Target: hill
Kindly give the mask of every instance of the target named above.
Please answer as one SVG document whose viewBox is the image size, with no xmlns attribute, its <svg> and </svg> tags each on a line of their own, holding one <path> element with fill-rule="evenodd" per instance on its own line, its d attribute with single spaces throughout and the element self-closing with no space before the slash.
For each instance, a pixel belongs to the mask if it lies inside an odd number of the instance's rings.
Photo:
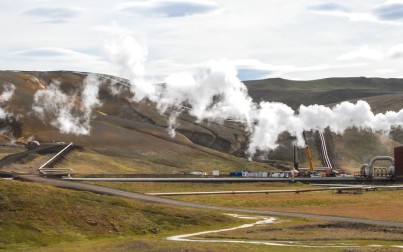
<svg viewBox="0 0 403 252">
<path fill-rule="evenodd" d="M 256 101 L 264 100 L 267 101 L 275 101 L 284 103 L 290 106 L 294 109 L 298 109 L 301 104 L 306 105 L 318 104 L 321 105 L 326 105 L 359 99 L 373 102 L 385 100 L 384 98 L 392 99 L 403 95 L 403 79 L 391 79 L 373 78 L 358 77 L 354 78 L 331 78 L 308 81 L 295 81 L 278 78 L 253 81 L 246 82 L 250 96 Z M 383 112 L 387 110 L 392 109 L 391 104 L 384 104 L 384 106 L 376 109 L 375 112 Z M 395 107 L 399 107 L 399 111 L 403 106 L 403 102 L 396 101 Z"/>
<path fill-rule="evenodd" d="M 310 105 L 317 104 L 331 107 L 343 101 L 348 101 L 355 102 L 359 100 L 363 100 L 369 103 L 374 113 L 384 113 L 387 111 L 398 111 L 403 108 L 403 79 L 390 79 L 357 77 L 355 78 L 330 78 L 308 81 L 294 81 L 277 78 L 245 82 L 246 83 L 250 96 L 257 102 L 262 100 L 267 101 L 273 101 L 285 103 L 297 111 L 300 105 Z M 355 129 L 348 130 L 342 135 L 337 135 L 328 131 L 325 132 L 325 137 L 330 158 L 334 166 L 352 171 L 357 171 L 360 164 L 369 162 L 372 157 L 378 155 L 393 155 L 393 147 L 403 143 L 403 131 L 398 128 L 391 131 L 389 135 L 385 135 L 364 131 L 359 132 Z M 281 142 L 280 148 L 272 152 L 269 156 L 270 158 L 285 159 L 292 157 L 291 138 L 285 137 Z M 315 132 L 308 134 L 308 143 L 313 149 L 313 155 L 317 165 L 322 165 L 322 159 L 320 142 Z M 307 162 L 305 155 L 300 153 L 302 162 Z"/>
<path fill-rule="evenodd" d="M 3 107 L 13 115 L 3 119 L 3 143 L 7 144 L 12 140 L 18 143 L 26 143 L 33 139 L 37 140 L 42 143 L 63 142 L 71 142 L 85 147 L 82 151 L 73 153 L 62 164 L 85 173 L 180 173 L 201 170 L 210 172 L 215 169 L 226 171 L 235 170 L 260 169 L 270 169 L 274 166 L 259 164 L 253 164 L 242 158 L 238 158 L 230 154 L 243 154 L 246 138 L 242 125 L 229 122 L 222 124 L 207 122 L 197 122 L 195 118 L 185 114 L 180 115 L 177 121 L 176 135 L 172 138 L 169 134 L 167 128 L 168 115 L 159 113 L 155 105 L 146 100 L 139 102 L 132 102 L 129 92 L 122 91 L 120 95 L 114 95 L 110 88 L 112 82 L 128 83 L 119 78 L 102 75 L 98 75 L 103 84 L 100 86 L 99 95 L 102 105 L 94 110 L 90 119 L 91 135 L 78 135 L 71 133 L 61 133 L 58 128 L 52 125 L 55 115 L 42 118 L 34 110 L 33 106 L 36 93 L 41 90 L 48 90 L 53 83 L 58 83 L 60 92 L 73 96 L 82 88 L 86 73 L 64 72 L 28 72 L 0 71 L 0 84 L 11 84 L 15 86 L 14 96 Z M 7 170 L 16 170 L 14 166 Z M 25 164 L 28 168 L 32 163 Z M 79 103 L 80 99 L 74 101 Z"/>
<path fill-rule="evenodd" d="M 57 83 L 61 93 L 77 97 L 77 91 L 82 90 L 84 81 L 89 73 L 69 72 L 63 71 L 39 72 L 0 71 L 0 84 L 5 85 L 11 84 L 16 87 L 11 100 L 3 105 L 5 110 L 13 114 L 2 120 L 1 124 L 3 132 L 1 141 L 5 144 L 13 139 L 23 144 L 33 139 L 43 142 L 72 142 L 85 147 L 80 151 L 71 153 L 60 165 L 70 167 L 84 173 L 178 173 L 197 170 L 210 171 L 217 169 L 224 171 L 272 169 L 285 169 L 291 167 L 293 138 L 284 133 L 279 140 L 280 147 L 268 154 L 258 156 L 264 164 L 247 162 L 244 158 L 248 141 L 244 126 L 235 122 L 226 121 L 221 124 L 212 122 L 200 121 L 184 112 L 176 119 L 176 134 L 173 139 L 167 130 L 170 113 L 160 114 L 155 104 L 145 100 L 135 103 L 127 89 L 128 80 L 106 75 L 97 75 L 102 84 L 99 88 L 99 98 L 102 104 L 95 109 L 90 116 L 91 135 L 77 135 L 69 133 L 62 133 L 51 123 L 54 118 L 48 117 L 41 118 L 34 110 L 35 95 L 38 91 L 49 89 L 53 83 Z M 396 79 L 360 78 L 333 78 L 310 81 L 292 81 L 279 78 L 245 82 L 249 93 L 255 102 L 262 100 L 283 102 L 296 110 L 300 105 L 321 104 L 331 106 L 339 102 L 348 100 L 355 101 L 360 99 L 365 100 L 373 107 L 374 112 L 384 112 L 388 110 L 398 110 L 403 107 L 403 80 Z M 367 132 L 361 132 L 353 129 L 340 136 L 326 131 L 325 137 L 327 141 L 329 153 L 335 168 L 356 169 L 375 155 L 391 155 L 393 148 L 403 141 L 403 133 L 399 130 L 392 131 L 389 137 Z M 322 166 L 319 137 L 313 132 L 306 135 L 308 143 L 312 148 L 316 166 Z M 302 150 L 299 157 L 303 164 L 307 161 Z M 81 100 L 76 98 L 74 108 L 80 106 Z M 111 87 L 121 91 L 116 93 Z M 25 166 L 33 165 L 29 161 Z"/>
<path fill-rule="evenodd" d="M 0 182 L 0 196 L 2 203 L 0 210 L 0 229 L 1 233 L 0 242 L 0 250 L 13 251 L 31 251 L 36 248 L 45 248 L 52 245 L 57 246 L 57 252 L 66 246 L 70 252 L 76 243 L 94 241 L 98 243 L 105 241 L 112 243 L 118 240 L 123 241 L 125 237 L 132 239 L 154 239 L 147 242 L 151 244 L 156 242 L 156 237 L 162 238 L 179 231 L 183 232 L 206 228 L 216 228 L 223 225 L 234 225 L 238 220 L 222 214 L 192 209 L 181 208 L 151 203 L 140 202 L 87 192 L 82 192 L 16 181 L 4 181 Z M 137 250 L 147 249 L 151 245 L 139 243 Z M 64 246 L 59 243 L 66 242 Z"/>
</svg>

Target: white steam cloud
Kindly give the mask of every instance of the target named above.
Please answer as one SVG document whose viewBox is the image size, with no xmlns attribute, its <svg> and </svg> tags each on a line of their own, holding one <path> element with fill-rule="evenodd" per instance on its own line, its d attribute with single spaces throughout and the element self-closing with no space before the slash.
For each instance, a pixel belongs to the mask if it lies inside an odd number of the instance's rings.
<svg viewBox="0 0 403 252">
<path fill-rule="evenodd" d="M 246 124 L 248 130 L 251 134 L 248 153 L 251 157 L 259 150 L 264 151 L 275 149 L 278 145 L 278 136 L 284 132 L 288 132 L 297 138 L 297 143 L 300 147 L 305 145 L 302 135 L 303 131 L 319 130 L 323 131 L 327 128 L 336 133 L 341 134 L 348 128 L 368 129 L 374 131 L 388 132 L 394 127 L 399 127 L 403 125 L 403 110 L 396 112 L 388 112 L 384 114 L 374 114 L 366 101 L 359 101 L 355 104 L 348 102 L 343 102 L 331 108 L 319 105 L 305 106 L 300 106 L 299 111 L 295 111 L 285 104 L 273 102 L 263 102 L 259 104 L 253 103 L 251 98 L 247 93 L 247 88 L 237 77 L 237 71 L 228 61 L 224 60 L 210 62 L 209 69 L 201 74 L 193 75 L 187 73 L 171 74 L 157 84 L 156 80 L 149 80 L 145 78 L 145 66 L 147 50 L 133 38 L 129 36 L 123 36 L 106 47 L 111 60 L 120 67 L 120 73 L 129 77 L 135 102 L 145 98 L 156 103 L 160 113 L 168 112 L 170 115 L 168 121 L 168 131 L 171 136 L 175 136 L 175 127 L 176 117 L 185 109 L 199 120 L 212 120 L 221 122 L 227 119 L 238 120 Z"/>
<path fill-rule="evenodd" d="M 90 121 L 93 109 L 102 105 L 98 97 L 100 82 L 95 75 L 89 75 L 84 79 L 83 88 L 80 95 L 79 94 L 69 95 L 64 93 L 60 88 L 60 83 L 56 82 L 52 82 L 47 89 L 36 91 L 34 98 L 33 109 L 42 120 L 56 127 L 63 133 L 69 133 L 79 135 L 85 135 L 90 133 Z"/>
<path fill-rule="evenodd" d="M 176 118 L 180 112 L 186 109 L 190 115 L 195 116 L 199 121 L 204 120 L 208 120 L 223 121 L 229 118 L 240 120 L 251 126 L 251 117 L 254 106 L 252 99 L 248 96 L 246 87 L 237 77 L 237 71 L 228 61 L 224 60 L 210 62 L 208 69 L 196 75 L 185 73 L 172 74 L 161 80 L 151 79 L 147 79 L 144 65 L 146 61 L 147 53 L 145 46 L 137 42 L 133 37 L 127 36 L 122 36 L 105 47 L 109 57 L 115 65 L 119 66 L 119 73 L 129 78 L 134 101 L 139 101 L 143 99 L 147 99 L 157 104 L 157 107 L 161 114 L 165 113 L 169 113 L 168 125 L 169 123 L 168 131 L 171 136 L 175 135 L 175 126 Z"/>
<path fill-rule="evenodd" d="M 15 87 L 13 84 L 7 83 L 2 85 L 4 90 L 1 94 L 0 97 L 0 119 L 4 119 L 8 116 L 11 114 L 4 108 L 3 109 L 4 104 L 10 100 L 13 96 L 16 88 Z"/>
<path fill-rule="evenodd" d="M 341 134 L 347 129 L 354 127 L 358 129 L 363 129 L 387 133 L 395 127 L 399 127 L 403 126 L 403 109 L 398 112 L 390 111 L 384 114 L 374 114 L 371 109 L 368 103 L 364 101 L 359 101 L 355 104 L 350 102 L 343 102 L 331 108 L 325 106 L 317 105 L 306 106 L 301 105 L 297 113 L 285 104 L 265 102 L 260 103 L 256 119 L 257 125 L 254 127 L 248 151 L 252 157 L 258 149 L 265 151 L 277 148 L 278 144 L 276 142 L 279 135 L 285 131 L 297 137 L 297 144 L 302 147 L 305 143 L 301 132 L 314 130 L 323 131 L 327 128 L 336 133 Z"/>
</svg>

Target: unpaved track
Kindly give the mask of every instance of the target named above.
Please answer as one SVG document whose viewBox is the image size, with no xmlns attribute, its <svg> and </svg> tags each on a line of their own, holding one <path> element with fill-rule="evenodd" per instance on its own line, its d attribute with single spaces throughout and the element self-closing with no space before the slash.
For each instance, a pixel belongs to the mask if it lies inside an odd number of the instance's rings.
<svg viewBox="0 0 403 252">
<path fill-rule="evenodd" d="M 292 217 L 303 218 L 313 218 L 326 220 L 365 224 L 381 226 L 396 227 L 403 228 L 403 222 L 397 222 L 376 220 L 372 220 L 356 218 L 344 217 L 326 215 L 299 213 L 283 212 L 262 210 L 246 209 L 207 205 L 164 198 L 138 193 L 129 192 L 111 188 L 101 186 L 86 184 L 82 183 L 56 179 L 45 178 L 33 175 L 19 175 L 18 178 L 25 181 L 29 181 L 42 184 L 71 189 L 94 192 L 95 193 L 112 195 L 137 200 L 158 203 L 195 208 L 216 210 L 219 211 L 244 213 L 262 215 Z"/>
</svg>

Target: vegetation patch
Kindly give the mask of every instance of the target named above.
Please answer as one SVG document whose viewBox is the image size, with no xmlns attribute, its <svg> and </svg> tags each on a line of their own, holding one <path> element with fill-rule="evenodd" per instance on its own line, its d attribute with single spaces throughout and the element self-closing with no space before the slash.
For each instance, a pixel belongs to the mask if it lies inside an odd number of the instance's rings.
<svg viewBox="0 0 403 252">
<path fill-rule="evenodd" d="M 73 191 L 35 184 L 12 181 L 0 180 L 0 197 L 1 201 L 0 210 L 0 249 L 20 249 L 47 246 L 64 242 L 76 242 L 104 238 L 133 237 L 160 237 L 169 235 L 175 232 L 185 232 L 189 230 L 201 230 L 231 225 L 243 222 L 215 212 L 179 208 L 149 203 L 139 202 L 86 192 Z"/>
<path fill-rule="evenodd" d="M 354 194 L 352 193 L 340 194 L 330 191 L 298 193 L 257 194 L 243 195 L 239 194 L 233 195 L 209 195 L 187 196 L 179 196 L 174 198 L 180 200 L 231 207 L 247 208 L 280 211 L 306 213 L 341 216 L 379 220 L 398 221 L 403 221 L 403 218 L 400 213 L 403 206 L 403 198 L 398 196 L 402 193 L 400 190 L 380 190 L 376 191 L 365 192 L 362 194 Z"/>
</svg>

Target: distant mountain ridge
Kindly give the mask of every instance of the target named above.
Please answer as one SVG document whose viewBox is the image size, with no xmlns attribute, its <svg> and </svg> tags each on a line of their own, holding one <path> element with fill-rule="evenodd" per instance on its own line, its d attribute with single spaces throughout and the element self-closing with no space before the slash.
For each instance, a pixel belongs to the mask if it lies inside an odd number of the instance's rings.
<svg viewBox="0 0 403 252">
<path fill-rule="evenodd" d="M 295 81 L 278 78 L 244 82 L 247 86 L 250 95 L 256 102 L 261 100 L 282 102 L 290 106 L 295 109 L 302 105 L 310 105 L 314 104 L 325 105 L 337 103 L 350 100 L 354 101 L 360 99 L 368 101 L 370 103 L 376 103 L 376 97 L 381 98 L 384 96 L 393 99 L 393 97 L 401 97 L 403 94 L 403 79 L 387 79 L 377 78 L 356 77 L 352 78 L 330 78 L 308 81 Z M 377 108 L 378 112 L 390 110 L 386 104 L 384 108 Z M 403 101 L 398 105 L 403 109 Z"/>
</svg>

